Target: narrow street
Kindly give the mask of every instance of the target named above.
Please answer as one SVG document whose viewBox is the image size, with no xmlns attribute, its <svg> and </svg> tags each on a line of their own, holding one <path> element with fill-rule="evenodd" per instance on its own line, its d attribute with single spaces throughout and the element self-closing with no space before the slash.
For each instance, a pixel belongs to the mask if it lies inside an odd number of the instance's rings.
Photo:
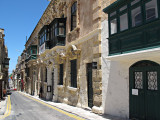
<svg viewBox="0 0 160 120">
<path fill-rule="evenodd" d="M 75 119 L 79 120 L 80 118 L 76 116 L 69 113 L 67 115 L 63 113 L 67 113 L 64 111 L 60 111 L 56 109 L 56 110 L 52 108 L 54 106 L 49 107 L 50 105 L 43 104 L 42 102 L 36 101 L 31 98 L 27 97 L 23 95 L 18 92 L 12 92 L 11 99 L 11 107 L 12 105 L 11 114 L 7 117 L 3 119 L 8 120 L 75 120 Z M 73 117 L 68 117 L 71 116 Z"/>
</svg>

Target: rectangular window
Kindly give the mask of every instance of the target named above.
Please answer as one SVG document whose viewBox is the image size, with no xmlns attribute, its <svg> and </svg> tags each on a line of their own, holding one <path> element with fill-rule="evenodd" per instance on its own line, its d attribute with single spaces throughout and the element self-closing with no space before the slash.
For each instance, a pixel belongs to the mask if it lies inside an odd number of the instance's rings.
<svg viewBox="0 0 160 120">
<path fill-rule="evenodd" d="M 58 34 L 57 23 L 55 25 L 55 31 L 54 29 L 55 35 L 56 37 Z"/>
<path fill-rule="evenodd" d="M 65 35 L 64 24 L 65 23 L 59 23 L 59 35 Z"/>
<path fill-rule="evenodd" d="M 32 54 L 36 55 L 37 54 L 37 50 L 36 49 L 32 49 Z"/>
<path fill-rule="evenodd" d="M 2 33 L 0 33 L 0 38 L 2 38 Z"/>
<path fill-rule="evenodd" d="M 45 76 L 46 74 L 45 82 L 47 82 L 47 67 L 46 69 L 46 73 Z"/>
<path fill-rule="evenodd" d="M 52 29 L 52 35 L 54 39 L 55 36 L 55 29 L 53 24 Z"/>
<path fill-rule="evenodd" d="M 128 14 L 126 13 L 120 16 L 120 31 L 124 31 L 124 30 L 128 29 Z"/>
<path fill-rule="evenodd" d="M 110 21 L 111 30 L 111 34 L 113 34 L 117 33 L 117 19 L 116 18 Z"/>
<path fill-rule="evenodd" d="M 75 87 L 76 89 L 77 85 L 77 60 L 72 60 L 70 61 L 71 63 L 71 87 Z"/>
<path fill-rule="evenodd" d="M 59 27 L 59 35 L 64 35 L 64 28 L 63 27 Z"/>
<path fill-rule="evenodd" d="M 71 8 L 71 32 L 75 27 L 76 29 L 77 19 L 77 2 L 73 3 L 73 4 Z"/>
<path fill-rule="evenodd" d="M 148 90 L 158 90 L 157 77 L 157 72 L 155 71 L 149 71 L 151 72 L 147 72 L 148 84 Z"/>
<path fill-rule="evenodd" d="M 146 21 L 151 21 L 157 18 L 158 18 L 158 14 L 157 5 L 157 0 L 151 0 L 151 1 L 146 3 L 145 5 L 146 13 Z"/>
<path fill-rule="evenodd" d="M 134 74 L 135 78 L 134 76 L 135 82 L 135 89 L 143 89 L 143 76 L 142 72 L 135 72 Z"/>
<path fill-rule="evenodd" d="M 137 26 L 142 24 L 142 16 L 141 7 L 140 6 L 136 8 L 131 11 L 132 19 L 132 27 Z"/>
<path fill-rule="evenodd" d="M 60 70 L 59 75 L 59 85 L 63 85 L 63 64 L 60 64 L 59 67 L 60 67 L 59 70 Z"/>
</svg>

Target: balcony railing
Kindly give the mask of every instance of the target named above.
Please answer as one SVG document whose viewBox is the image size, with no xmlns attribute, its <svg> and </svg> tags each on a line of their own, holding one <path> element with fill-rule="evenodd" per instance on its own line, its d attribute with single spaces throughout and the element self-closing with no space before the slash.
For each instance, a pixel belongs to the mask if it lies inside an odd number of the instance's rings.
<svg viewBox="0 0 160 120">
<path fill-rule="evenodd" d="M 32 60 L 37 59 L 37 55 L 33 54 L 31 55 L 30 55 L 27 57 L 25 61 L 28 62 L 30 60 Z"/>
</svg>

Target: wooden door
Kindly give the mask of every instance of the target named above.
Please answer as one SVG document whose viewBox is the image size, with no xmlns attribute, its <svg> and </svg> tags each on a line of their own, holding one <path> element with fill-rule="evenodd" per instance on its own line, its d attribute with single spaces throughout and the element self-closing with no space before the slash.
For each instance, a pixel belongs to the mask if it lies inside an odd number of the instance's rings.
<svg viewBox="0 0 160 120">
<path fill-rule="evenodd" d="M 93 106 L 93 91 L 92 78 L 92 63 L 88 63 L 87 66 L 87 75 L 88 89 L 88 105 L 91 109 Z"/>
<path fill-rule="evenodd" d="M 131 119 L 148 120 L 160 120 L 160 89 L 160 85 L 159 81 L 160 77 L 160 71 L 159 73 L 160 68 L 158 64 L 148 61 L 143 61 L 134 66 L 130 68 L 130 117 Z M 148 62 L 149 63 L 144 63 L 144 62 Z"/>
</svg>

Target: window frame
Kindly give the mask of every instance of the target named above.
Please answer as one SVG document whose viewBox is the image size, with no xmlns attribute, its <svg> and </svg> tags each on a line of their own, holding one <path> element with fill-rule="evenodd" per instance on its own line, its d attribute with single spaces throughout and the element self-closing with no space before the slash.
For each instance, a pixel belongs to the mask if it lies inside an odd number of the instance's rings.
<svg viewBox="0 0 160 120">
<path fill-rule="evenodd" d="M 77 59 L 72 60 L 70 61 L 71 67 L 70 68 L 71 72 L 70 70 L 71 78 L 70 77 L 71 81 L 71 82 L 70 86 L 76 88 L 77 88 Z M 73 65 L 75 66 L 72 66 Z"/>
<path fill-rule="evenodd" d="M 126 4 L 122 5 L 118 10 L 118 15 L 119 13 L 118 18 L 119 21 L 118 22 L 119 24 L 116 24 L 119 26 L 117 30 L 118 30 L 118 33 L 121 32 L 125 31 L 129 29 L 129 19 L 128 8 L 128 4 Z M 123 14 L 127 14 L 128 24 L 128 28 L 124 30 L 121 31 L 120 29 L 120 16 L 125 15 Z M 119 10 L 123 7 L 126 6 L 127 6 L 127 8 L 121 11 Z"/>
<path fill-rule="evenodd" d="M 113 9 L 109 11 L 108 16 L 108 21 L 109 35 L 110 37 L 123 32 L 128 30 L 133 29 L 146 24 L 150 22 L 157 21 L 155 20 L 160 19 L 160 1 L 158 0 L 156 0 L 157 4 L 157 11 L 158 17 L 153 20 L 149 21 L 146 21 L 146 15 L 145 4 L 151 0 L 147 0 L 145 1 L 141 0 L 138 2 L 132 5 L 131 6 L 131 2 L 135 1 L 133 0 L 132 0 L 127 3 L 122 4 L 116 8 Z M 141 24 L 136 26 L 132 26 L 132 10 L 137 8 L 140 7 L 142 16 L 142 22 Z M 120 16 L 126 13 L 127 13 L 128 19 L 128 29 L 120 31 Z M 115 19 L 117 19 L 117 32 L 112 34 L 111 33 L 111 21 Z M 127 5 L 127 8 L 121 11 L 119 10 L 124 6 Z M 113 13 L 116 12 L 116 16 L 115 14 L 111 16 L 112 12 Z"/>
<path fill-rule="evenodd" d="M 140 2 L 138 3 L 137 3 L 132 6 L 131 7 L 131 11 L 130 9 L 131 14 L 130 17 L 131 21 L 130 26 L 131 24 L 130 28 L 135 28 L 144 24 L 144 18 L 145 18 L 143 14 L 143 7 Z M 141 13 L 142 21 L 143 22 L 139 25 L 132 26 L 132 10 L 136 9 L 137 8 L 140 7 Z M 134 17 L 135 20 L 135 16 L 139 14 L 140 12 L 138 12 Z"/>
<path fill-rule="evenodd" d="M 48 76 L 47 78 L 48 71 L 47 67 L 46 69 L 45 67 L 45 82 L 47 82 Z"/>
<path fill-rule="evenodd" d="M 48 25 L 44 25 L 42 29 L 40 31 L 38 35 L 39 37 L 39 46 L 43 45 L 45 42 L 49 40 L 49 32 Z"/>
<path fill-rule="evenodd" d="M 63 64 L 59 64 L 59 83 L 57 84 L 62 85 L 63 85 L 63 75 L 64 69 L 63 71 L 64 67 L 63 69 L 64 65 Z"/>
<path fill-rule="evenodd" d="M 111 12 L 111 13 L 110 12 L 108 16 L 110 16 L 110 14 L 114 12 L 116 12 L 116 14 L 110 17 L 108 17 L 109 23 L 109 35 L 113 35 L 117 33 L 118 33 L 118 29 L 118 28 L 117 29 L 117 32 L 112 34 L 111 33 L 111 21 L 115 19 L 117 20 L 117 25 L 117 26 L 118 27 L 118 20 L 117 19 L 118 17 L 118 12 L 119 11 L 115 10 Z"/>
<path fill-rule="evenodd" d="M 158 17 L 152 20 L 147 20 L 146 17 L 146 12 L 147 14 L 146 8 L 146 4 L 152 0 L 146 0 L 143 5 L 144 7 L 144 12 L 145 10 L 144 14 L 145 18 L 144 17 L 145 23 L 149 23 L 157 20 L 160 19 L 160 15 L 159 17 L 160 13 L 160 5 L 159 7 L 160 3 L 159 0 L 156 0 L 157 4 L 157 13 Z M 149 7 L 149 9 L 151 8 L 155 8 L 153 7 Z M 148 9 L 147 8 L 147 10 L 148 10 Z"/>
<path fill-rule="evenodd" d="M 77 1 L 76 1 L 72 4 L 71 9 L 71 31 L 73 31 L 77 26 Z M 75 16 L 76 20 L 75 23 L 76 21 L 76 26 L 74 26 L 74 22 L 73 19 Z M 73 10 L 74 7 L 74 12 Z"/>
<path fill-rule="evenodd" d="M 66 21 L 56 18 L 53 20 L 53 24 L 52 22 L 50 26 L 50 30 L 51 32 L 50 31 L 51 36 L 51 40 L 58 36 L 65 36 L 66 34 Z M 64 34 L 62 35 L 63 34 L 58 34 L 60 33 L 59 30 L 61 28 L 65 29 L 64 30 Z M 60 23 L 63 23 L 63 25 L 60 25 Z"/>
</svg>

